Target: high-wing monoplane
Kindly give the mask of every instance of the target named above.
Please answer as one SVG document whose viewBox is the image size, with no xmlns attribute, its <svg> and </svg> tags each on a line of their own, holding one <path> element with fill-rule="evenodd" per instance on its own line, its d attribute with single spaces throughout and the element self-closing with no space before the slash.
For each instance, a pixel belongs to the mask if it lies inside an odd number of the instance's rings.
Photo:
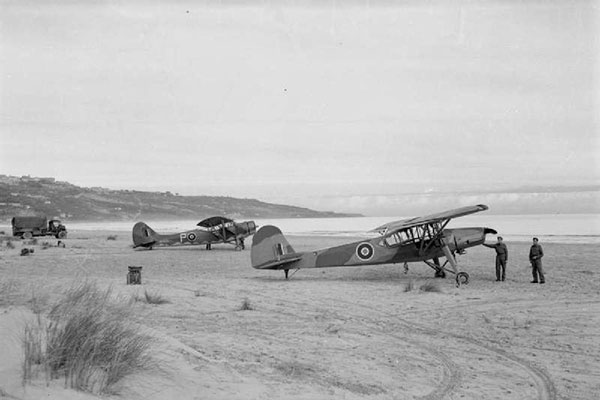
<svg viewBox="0 0 600 400">
<path fill-rule="evenodd" d="M 236 222 L 228 218 L 218 216 L 214 216 L 203 220 L 197 224 L 200 228 L 178 233 L 170 234 L 159 234 L 143 222 L 139 222 L 134 225 L 132 235 L 133 236 L 134 248 L 141 247 L 151 249 L 156 246 L 187 245 L 206 245 L 206 250 L 211 250 L 212 244 L 221 243 L 229 243 L 235 245 L 235 250 L 242 250 L 245 248 L 244 239 L 256 232 L 256 225 L 254 221 Z"/>
<path fill-rule="evenodd" d="M 459 228 L 445 228 L 452 219 L 489 209 L 484 205 L 475 205 L 447 211 L 422 217 L 418 217 L 389 223 L 374 229 L 373 231 L 380 234 L 376 237 L 322 250 L 296 253 L 279 228 L 270 225 L 262 227 L 254 236 L 251 252 L 252 266 L 257 269 L 272 270 L 283 270 L 287 280 L 289 270 L 296 270 L 304 268 L 318 268 L 344 266 L 355 266 L 402 263 L 407 267 L 409 262 L 422 261 L 435 270 L 435 277 L 445 277 L 447 272 L 455 274 L 457 285 L 469 283 L 469 274 L 459 270 L 455 254 L 463 254 L 467 248 L 483 244 L 487 234 L 496 234 L 495 230 L 483 227 Z M 446 259 L 444 263 L 439 263 L 442 256 Z"/>
</svg>

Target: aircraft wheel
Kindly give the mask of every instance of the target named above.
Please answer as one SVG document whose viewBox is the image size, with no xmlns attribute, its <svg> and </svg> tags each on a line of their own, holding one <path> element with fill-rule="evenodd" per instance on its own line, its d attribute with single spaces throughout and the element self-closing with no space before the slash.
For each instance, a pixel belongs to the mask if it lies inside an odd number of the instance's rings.
<svg viewBox="0 0 600 400">
<path fill-rule="evenodd" d="M 24 233 L 23 233 L 22 237 L 23 239 L 27 239 L 28 240 L 32 238 L 33 236 L 32 232 L 26 232 Z"/>
<path fill-rule="evenodd" d="M 436 278 L 442 278 L 442 279 L 446 278 L 446 273 L 445 271 L 440 269 L 441 270 L 436 270 L 434 276 Z"/>
<path fill-rule="evenodd" d="M 468 273 L 464 272 L 459 272 L 456 276 L 456 281 L 458 285 L 464 284 L 468 284 L 469 280 L 469 276 Z"/>
<path fill-rule="evenodd" d="M 57 234 L 57 238 L 59 239 L 63 239 L 67 237 L 67 232 L 65 231 L 61 231 Z"/>
</svg>

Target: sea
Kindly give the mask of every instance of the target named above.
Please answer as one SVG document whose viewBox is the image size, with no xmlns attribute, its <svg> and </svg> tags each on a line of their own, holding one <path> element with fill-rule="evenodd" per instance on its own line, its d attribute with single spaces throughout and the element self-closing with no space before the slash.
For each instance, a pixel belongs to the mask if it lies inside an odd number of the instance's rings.
<svg viewBox="0 0 600 400">
<path fill-rule="evenodd" d="M 494 229 L 507 241 L 531 241 L 531 237 L 538 237 L 541 242 L 566 243 L 579 243 L 600 244 L 600 214 L 545 214 L 541 215 L 475 215 L 458 218 L 451 221 L 448 227 L 488 227 Z M 297 236 L 370 237 L 377 234 L 367 232 L 386 223 L 407 218 L 401 216 L 390 217 L 317 218 L 269 219 L 255 219 L 257 226 L 272 225 L 278 226 L 286 235 Z M 136 221 L 126 222 L 72 222 L 66 221 L 67 229 L 72 230 L 104 230 L 130 232 Z M 156 231 L 160 233 L 170 233 L 194 229 L 200 220 L 199 220 L 144 221 Z"/>
</svg>

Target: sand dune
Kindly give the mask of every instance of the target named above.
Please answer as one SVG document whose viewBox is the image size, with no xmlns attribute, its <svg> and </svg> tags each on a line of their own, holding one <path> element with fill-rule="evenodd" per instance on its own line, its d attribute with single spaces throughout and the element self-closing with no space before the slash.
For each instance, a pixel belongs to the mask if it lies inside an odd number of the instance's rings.
<svg viewBox="0 0 600 400">
<path fill-rule="evenodd" d="M 93 280 L 102 287 L 111 286 L 122 301 L 146 290 L 163 295 L 170 303 L 159 305 L 132 303 L 138 324 L 157 339 L 153 355 L 161 364 L 160 370 L 126 378 L 119 386 L 121 398 L 136 399 L 455 399 L 590 399 L 600 393 L 600 280 L 597 267 L 598 250 L 590 245 L 545 244 L 547 285 L 531 285 L 526 243 L 507 243 L 511 252 L 506 283 L 495 282 L 492 250 L 474 248 L 458 260 L 471 275 L 471 284 L 457 289 L 452 279 L 438 280 L 442 293 L 421 292 L 419 286 L 432 278 L 432 270 L 415 263 L 405 275 L 402 266 L 301 270 L 286 282 L 281 272 L 252 270 L 248 251 L 237 252 L 227 245 L 208 252 L 199 247 L 132 251 L 129 236 L 122 233 L 73 231 L 65 249 L 53 247 L 44 250 L 37 244 L 34 255 L 20 258 L 20 242 L 15 249 L 0 250 L 0 314 L 1 352 L 0 387 L 4 396 L 29 399 L 48 398 L 90 399 L 90 395 L 64 389 L 61 381 L 38 382 L 22 387 L 20 377 L 19 324 L 29 316 L 32 292 L 43 309 L 57 299 L 62 290 L 78 280 Z M 342 243 L 344 238 L 290 237 L 297 250 L 313 249 Z M 125 286 L 127 265 L 142 265 L 143 286 Z M 412 279 L 416 290 L 404 292 L 403 287 Z M 240 310 L 241 303 L 247 299 L 253 310 Z M 109 234 L 117 234 L 117 240 L 105 240 Z"/>
</svg>

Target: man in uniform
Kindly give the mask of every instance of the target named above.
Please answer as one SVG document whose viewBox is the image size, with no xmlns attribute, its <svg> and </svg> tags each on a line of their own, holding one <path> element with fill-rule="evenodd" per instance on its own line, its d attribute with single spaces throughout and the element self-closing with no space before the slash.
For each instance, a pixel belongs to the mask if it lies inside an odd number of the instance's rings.
<svg viewBox="0 0 600 400">
<path fill-rule="evenodd" d="M 507 246 L 503 242 L 503 238 L 500 236 L 498 236 L 496 244 L 490 245 L 484 243 L 483 245 L 490 248 L 494 248 L 496 252 L 496 281 L 504 281 L 505 279 L 506 265 L 508 254 Z"/>
<path fill-rule="evenodd" d="M 542 260 L 541 260 L 544 255 L 542 247 L 538 243 L 538 238 L 533 237 L 533 243 L 530 249 L 529 256 L 530 261 L 532 266 L 532 271 L 533 279 L 530 283 L 537 283 L 544 284 L 545 280 L 542 267 Z"/>
</svg>

